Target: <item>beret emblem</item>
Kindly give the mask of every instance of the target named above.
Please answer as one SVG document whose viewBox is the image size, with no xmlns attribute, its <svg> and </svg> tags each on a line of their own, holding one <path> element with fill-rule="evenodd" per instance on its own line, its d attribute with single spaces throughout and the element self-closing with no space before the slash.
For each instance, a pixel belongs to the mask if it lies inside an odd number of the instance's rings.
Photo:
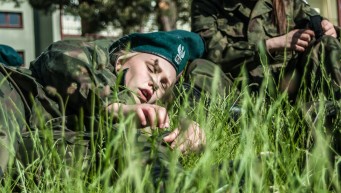
<svg viewBox="0 0 341 193">
<path fill-rule="evenodd" d="M 186 52 L 185 51 L 184 46 L 180 44 L 178 47 L 178 52 L 175 58 L 175 62 L 178 64 L 180 64 L 185 55 Z"/>
</svg>

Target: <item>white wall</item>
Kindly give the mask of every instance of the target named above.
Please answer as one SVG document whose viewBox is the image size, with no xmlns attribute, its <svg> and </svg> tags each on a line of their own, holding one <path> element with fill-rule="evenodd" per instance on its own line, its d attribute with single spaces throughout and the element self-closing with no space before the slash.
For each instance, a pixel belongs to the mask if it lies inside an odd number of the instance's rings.
<svg viewBox="0 0 341 193">
<path fill-rule="evenodd" d="M 26 0 L 19 8 L 15 8 L 14 3 L 0 3 L 0 11 L 13 11 L 22 13 L 23 24 L 23 28 L 18 29 L 14 28 L 0 28 L 0 44 L 5 44 L 10 46 L 19 51 L 24 51 L 25 57 L 25 66 L 28 67 L 30 61 L 32 61 L 35 57 L 35 48 L 34 33 L 33 10 Z"/>
<path fill-rule="evenodd" d="M 61 40 L 61 36 L 60 21 L 60 12 L 61 11 L 57 10 L 53 12 L 52 16 L 53 24 L 52 23 L 53 27 L 53 41 L 55 42 Z"/>
<path fill-rule="evenodd" d="M 311 7 L 316 8 L 317 8 L 320 10 L 320 14 L 325 17 L 329 19 L 334 25 L 338 25 L 338 21 L 337 6 L 337 1 L 335 0 L 308 0 L 309 3 Z"/>
</svg>

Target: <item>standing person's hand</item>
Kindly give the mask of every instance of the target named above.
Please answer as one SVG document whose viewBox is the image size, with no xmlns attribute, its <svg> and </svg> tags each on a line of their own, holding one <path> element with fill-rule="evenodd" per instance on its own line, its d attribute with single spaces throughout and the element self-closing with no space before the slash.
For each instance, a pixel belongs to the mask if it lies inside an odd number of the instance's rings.
<svg viewBox="0 0 341 193">
<path fill-rule="evenodd" d="M 337 37 L 337 33 L 334 27 L 334 26 L 330 21 L 326 20 L 322 20 L 321 24 L 324 34 L 325 35 L 329 35 L 336 38 Z"/>
<path fill-rule="evenodd" d="M 187 120 L 182 123 L 181 124 L 181 128 L 177 128 L 172 132 L 162 139 L 166 142 L 171 143 L 171 147 L 172 149 L 176 148 L 180 150 L 181 152 L 185 153 L 191 151 L 197 151 L 201 149 L 206 143 L 206 137 L 204 132 L 202 128 L 200 128 L 199 124 L 193 121 Z"/>
<path fill-rule="evenodd" d="M 169 117 L 166 108 L 157 105 L 151 104 L 139 104 L 129 105 L 118 103 L 113 103 L 106 107 L 106 111 L 113 113 L 115 117 L 118 117 L 120 110 L 123 114 L 124 115 L 128 115 L 132 113 L 136 115 L 138 119 L 138 122 L 142 127 L 151 126 L 152 128 L 156 127 L 161 128 L 168 128 L 169 126 Z"/>
<path fill-rule="evenodd" d="M 270 53 L 276 51 L 280 50 L 284 50 L 286 48 L 289 50 L 294 50 L 300 52 L 304 52 L 305 50 L 308 46 L 310 42 L 315 35 L 313 31 L 309 29 L 295 29 L 284 35 L 266 40 L 266 46 Z"/>
</svg>

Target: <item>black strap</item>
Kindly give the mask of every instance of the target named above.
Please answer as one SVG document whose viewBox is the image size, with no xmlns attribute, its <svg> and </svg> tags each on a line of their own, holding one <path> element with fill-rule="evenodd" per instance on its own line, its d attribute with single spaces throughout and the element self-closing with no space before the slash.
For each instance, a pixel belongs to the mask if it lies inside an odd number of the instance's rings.
<svg viewBox="0 0 341 193">
<path fill-rule="evenodd" d="M 319 40 L 323 35 L 323 30 L 321 25 L 322 19 L 323 18 L 319 15 L 313 15 L 315 16 L 310 16 L 310 28 L 314 31 L 316 40 Z"/>
</svg>

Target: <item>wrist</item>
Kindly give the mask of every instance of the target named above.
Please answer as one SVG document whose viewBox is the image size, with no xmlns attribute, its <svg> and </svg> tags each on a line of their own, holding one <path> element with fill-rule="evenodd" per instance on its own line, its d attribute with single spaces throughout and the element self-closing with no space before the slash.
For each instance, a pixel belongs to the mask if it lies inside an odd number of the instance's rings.
<svg viewBox="0 0 341 193">
<path fill-rule="evenodd" d="M 276 51 L 276 41 L 274 41 L 274 38 L 269 39 L 265 40 L 265 42 L 266 50 L 269 52 L 267 53 L 272 53 Z"/>
</svg>

